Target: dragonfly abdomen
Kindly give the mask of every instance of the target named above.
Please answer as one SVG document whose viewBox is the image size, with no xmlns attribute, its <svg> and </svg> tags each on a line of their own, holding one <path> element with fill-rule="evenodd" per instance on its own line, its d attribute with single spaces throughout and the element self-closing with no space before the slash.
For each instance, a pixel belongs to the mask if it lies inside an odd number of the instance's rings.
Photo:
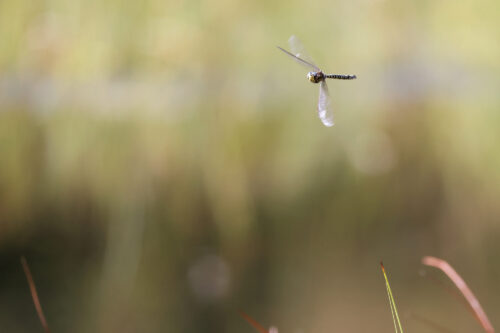
<svg viewBox="0 0 500 333">
<path fill-rule="evenodd" d="M 356 75 L 346 75 L 330 74 L 326 74 L 325 77 L 328 78 L 333 79 L 348 80 L 352 80 L 357 78 Z"/>
</svg>

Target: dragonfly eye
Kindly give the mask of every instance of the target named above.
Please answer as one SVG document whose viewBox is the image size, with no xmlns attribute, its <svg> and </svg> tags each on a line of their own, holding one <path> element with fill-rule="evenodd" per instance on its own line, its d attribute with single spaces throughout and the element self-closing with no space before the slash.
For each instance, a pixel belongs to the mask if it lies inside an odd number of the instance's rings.
<svg viewBox="0 0 500 333">
<path fill-rule="evenodd" d="M 315 73 L 313 72 L 309 72 L 307 75 L 308 80 L 314 83 L 316 82 L 315 77 Z"/>
</svg>

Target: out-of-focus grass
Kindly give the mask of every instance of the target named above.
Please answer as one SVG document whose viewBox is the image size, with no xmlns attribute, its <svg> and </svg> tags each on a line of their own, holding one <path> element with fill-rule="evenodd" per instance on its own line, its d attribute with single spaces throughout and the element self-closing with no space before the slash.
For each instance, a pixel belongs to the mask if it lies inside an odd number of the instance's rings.
<svg viewBox="0 0 500 333">
<path fill-rule="evenodd" d="M 427 2 L 365 1 L 326 2 L 143 1 L 0 2 L 0 231 L 0 329 L 12 332 L 34 331 L 39 327 L 17 259 L 22 252 L 29 260 L 52 331 L 145 331 L 220 332 L 246 329 L 233 310 L 244 309 L 286 331 L 375 331 L 391 329 L 377 265 L 381 258 L 390 263 L 400 309 L 428 309 L 444 321 L 474 328 L 472 320 L 455 316 L 462 310 L 416 277 L 418 261 L 423 254 L 439 255 L 462 265 L 460 272 L 475 271 L 470 282 L 492 315 L 500 304 L 491 295 L 500 272 L 497 264 L 500 179 L 498 154 L 500 89 L 498 1 Z M 307 82 L 303 70 L 276 50 L 293 33 L 298 35 L 325 71 L 358 74 L 358 81 L 330 83 L 337 126 L 324 129 L 314 112 L 318 90 Z"/>
</svg>

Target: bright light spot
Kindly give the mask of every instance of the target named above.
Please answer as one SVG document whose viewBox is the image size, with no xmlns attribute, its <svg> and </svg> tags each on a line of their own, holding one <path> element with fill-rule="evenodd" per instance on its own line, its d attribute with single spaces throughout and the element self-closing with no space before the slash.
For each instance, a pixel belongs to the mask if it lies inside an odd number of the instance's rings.
<svg viewBox="0 0 500 333">
<path fill-rule="evenodd" d="M 197 298 L 202 301 L 210 302 L 219 300 L 227 294 L 230 283 L 230 272 L 226 263 L 219 257 L 215 255 L 204 255 L 196 260 L 189 269 L 188 278 L 191 289 Z"/>
</svg>

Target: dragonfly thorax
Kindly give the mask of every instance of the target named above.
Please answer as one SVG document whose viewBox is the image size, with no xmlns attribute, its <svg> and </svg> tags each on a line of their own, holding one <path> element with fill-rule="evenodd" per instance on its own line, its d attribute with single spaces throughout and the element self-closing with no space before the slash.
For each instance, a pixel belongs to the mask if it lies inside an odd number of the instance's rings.
<svg viewBox="0 0 500 333">
<path fill-rule="evenodd" d="M 325 80 L 325 76 L 323 72 L 319 71 L 317 72 L 310 72 L 307 74 L 307 78 L 308 78 L 310 82 L 314 83 L 318 83 Z"/>
</svg>

